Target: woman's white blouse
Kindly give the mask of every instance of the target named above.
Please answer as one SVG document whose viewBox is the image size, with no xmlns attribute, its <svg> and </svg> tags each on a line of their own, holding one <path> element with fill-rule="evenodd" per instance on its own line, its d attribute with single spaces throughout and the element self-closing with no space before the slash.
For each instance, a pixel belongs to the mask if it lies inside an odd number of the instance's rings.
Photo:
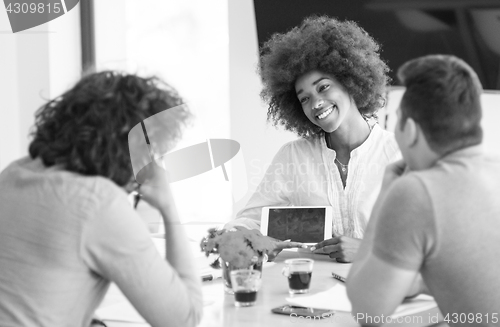
<svg viewBox="0 0 500 327">
<path fill-rule="evenodd" d="M 401 155 L 393 134 L 384 130 L 377 124 L 373 128 L 369 136 L 365 142 L 351 152 L 345 189 L 344 189 L 339 171 L 335 163 L 336 152 L 327 147 L 324 137 L 314 137 L 299 139 L 285 144 L 277 153 L 261 182 L 243 210 L 237 214 L 237 219 L 227 225 L 242 225 L 252 228 L 259 228 L 262 208 L 266 206 L 332 206 L 333 231 L 338 234 L 356 238 L 362 238 L 370 216 L 372 208 L 379 193 L 386 165 L 399 159 Z"/>
</svg>

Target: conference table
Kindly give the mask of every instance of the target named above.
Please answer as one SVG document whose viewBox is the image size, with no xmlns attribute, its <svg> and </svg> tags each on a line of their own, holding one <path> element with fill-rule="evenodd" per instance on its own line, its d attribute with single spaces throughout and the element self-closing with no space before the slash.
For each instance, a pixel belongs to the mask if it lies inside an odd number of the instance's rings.
<svg viewBox="0 0 500 327">
<path fill-rule="evenodd" d="M 286 304 L 289 297 L 288 290 L 288 281 L 282 274 L 285 260 L 291 258 L 310 258 L 315 260 L 309 294 L 293 296 L 298 297 L 308 296 L 319 293 L 331 288 L 342 282 L 338 281 L 331 276 L 332 271 L 345 277 L 350 269 L 350 264 L 336 263 L 326 256 L 312 253 L 302 250 L 282 251 L 275 261 L 264 264 L 262 276 L 262 285 L 257 297 L 256 305 L 249 307 L 235 307 L 233 295 L 224 292 L 222 279 L 216 279 L 212 281 L 203 282 L 204 310 L 203 318 L 199 326 L 204 327 L 221 327 L 238 326 L 247 327 L 260 326 L 287 327 L 295 325 L 300 326 L 359 326 L 349 312 L 336 311 L 334 315 L 324 319 L 312 319 L 272 313 L 270 309 Z M 97 313 L 104 313 L 103 319 L 108 327 L 142 327 L 149 326 L 135 311 L 118 289 L 113 284 Z M 437 316 L 441 320 L 443 319 L 436 307 L 403 318 L 400 323 L 394 321 L 386 325 L 411 327 L 415 326 L 429 326 L 436 322 Z"/>
</svg>

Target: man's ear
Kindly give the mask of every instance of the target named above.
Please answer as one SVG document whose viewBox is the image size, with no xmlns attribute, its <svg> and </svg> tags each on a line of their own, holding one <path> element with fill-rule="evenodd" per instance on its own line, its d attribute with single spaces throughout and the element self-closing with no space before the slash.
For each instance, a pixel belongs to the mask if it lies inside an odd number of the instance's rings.
<svg viewBox="0 0 500 327">
<path fill-rule="evenodd" d="M 407 118 L 403 131 L 404 138 L 405 144 L 407 147 L 411 147 L 417 144 L 419 133 L 419 127 L 417 123 L 411 118 Z"/>
</svg>

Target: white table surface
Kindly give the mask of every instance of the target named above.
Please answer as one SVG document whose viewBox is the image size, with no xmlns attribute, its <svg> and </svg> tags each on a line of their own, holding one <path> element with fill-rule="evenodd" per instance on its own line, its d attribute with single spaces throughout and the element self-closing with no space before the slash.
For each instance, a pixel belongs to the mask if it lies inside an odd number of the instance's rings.
<svg viewBox="0 0 500 327">
<path fill-rule="evenodd" d="M 263 270 L 262 287 L 258 294 L 256 304 L 250 307 L 238 308 L 234 306 L 234 296 L 224 293 L 222 279 L 203 283 L 204 305 L 204 313 L 203 318 L 199 326 L 206 327 L 243 326 L 241 327 L 260 326 L 287 327 L 295 325 L 300 326 L 318 326 L 326 324 L 330 326 L 359 326 L 348 312 L 337 312 L 331 318 L 315 321 L 283 315 L 273 314 L 271 309 L 288 303 L 285 298 L 289 297 L 287 280 L 281 273 L 285 259 L 296 257 L 308 257 L 315 260 L 310 291 L 311 295 L 328 289 L 340 282 L 331 277 L 331 271 L 346 276 L 351 264 L 342 264 L 334 262 L 324 255 L 316 255 L 311 253 L 301 252 L 284 251 L 277 257 L 276 262 L 266 264 Z M 103 307 L 108 313 L 115 310 L 113 320 L 104 319 L 108 327 L 140 327 L 150 326 L 141 319 L 116 286 L 112 285 L 100 307 L 102 313 Z M 394 322 L 389 326 L 403 326 L 407 327 L 431 325 L 436 322 L 429 318 L 439 316 L 439 309 L 435 308 L 411 316 L 411 323 L 398 324 Z"/>
</svg>

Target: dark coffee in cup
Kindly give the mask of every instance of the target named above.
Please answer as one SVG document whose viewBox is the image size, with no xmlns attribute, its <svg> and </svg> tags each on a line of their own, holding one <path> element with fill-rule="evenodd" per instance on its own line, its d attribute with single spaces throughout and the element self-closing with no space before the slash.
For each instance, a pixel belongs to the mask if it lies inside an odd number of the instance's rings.
<svg viewBox="0 0 500 327">
<path fill-rule="evenodd" d="M 312 259 L 304 258 L 297 258 L 295 259 L 291 259 L 285 260 L 283 269 L 282 274 L 287 277 L 288 281 L 289 288 L 289 292 L 291 295 L 296 294 L 301 294 L 308 293 L 311 281 L 314 261 Z"/>
<path fill-rule="evenodd" d="M 257 291 L 237 291 L 234 293 L 235 299 L 235 301 L 245 303 L 255 302 L 256 300 L 257 295 Z"/>
<path fill-rule="evenodd" d="M 289 287 L 290 289 L 300 291 L 309 289 L 312 273 L 313 272 L 292 272 L 288 277 Z"/>
</svg>

